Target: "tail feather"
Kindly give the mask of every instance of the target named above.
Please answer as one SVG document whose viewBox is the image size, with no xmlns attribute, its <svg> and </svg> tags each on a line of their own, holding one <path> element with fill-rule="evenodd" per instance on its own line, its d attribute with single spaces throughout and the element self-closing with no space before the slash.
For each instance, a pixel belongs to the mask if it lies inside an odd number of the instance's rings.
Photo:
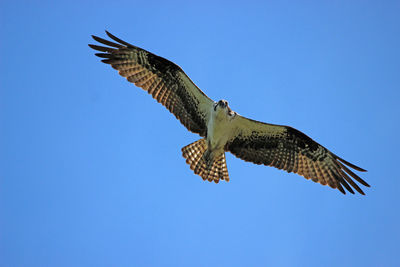
<svg viewBox="0 0 400 267">
<path fill-rule="evenodd" d="M 182 148 L 182 152 L 183 156 L 186 160 L 186 162 L 195 173 L 202 177 L 203 180 L 213 181 L 217 183 L 221 180 L 229 181 L 229 177 L 224 152 L 219 155 L 216 158 L 208 160 L 212 160 L 211 164 L 206 160 L 204 155 L 207 150 L 207 144 L 205 139 L 201 139 L 197 141 Z"/>
</svg>

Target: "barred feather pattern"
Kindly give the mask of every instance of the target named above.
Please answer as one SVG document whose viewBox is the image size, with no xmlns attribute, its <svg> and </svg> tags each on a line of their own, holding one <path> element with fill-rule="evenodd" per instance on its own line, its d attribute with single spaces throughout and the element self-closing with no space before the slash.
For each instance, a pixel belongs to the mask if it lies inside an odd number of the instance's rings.
<svg viewBox="0 0 400 267">
<path fill-rule="evenodd" d="M 130 82 L 143 89 L 153 96 L 153 98 L 163 105 L 191 132 L 197 133 L 201 136 L 205 136 L 207 130 L 206 123 L 208 112 L 213 103 L 189 78 L 180 67 L 168 60 L 151 53 L 145 50 L 130 44 L 106 32 L 109 37 L 118 43 L 112 42 L 96 36 L 92 36 L 95 41 L 107 46 L 102 46 L 90 44 L 89 46 L 93 49 L 104 53 L 96 53 L 96 56 L 103 58 L 102 62 L 109 64 Z"/>
<path fill-rule="evenodd" d="M 306 178 L 323 185 L 328 185 L 332 188 L 337 189 L 345 194 L 344 187 L 349 192 L 354 194 L 353 188 L 359 193 L 364 195 L 363 191 L 351 178 L 363 185 L 369 187 L 369 184 L 362 179 L 348 168 L 345 165 L 359 171 L 364 172 L 365 170 L 352 164 L 337 156 L 301 132 L 293 128 L 286 126 L 273 125 L 249 120 L 246 130 L 228 142 L 225 149 L 239 158 L 257 164 L 261 164 L 296 173 Z"/>
<path fill-rule="evenodd" d="M 205 139 L 201 139 L 197 141 L 186 146 L 182 148 L 182 154 L 185 159 L 187 164 L 189 164 L 191 169 L 204 180 L 217 183 L 221 180 L 229 181 L 229 176 L 226 163 L 225 153 L 223 152 L 214 158 L 209 159 L 212 161 L 207 161 L 205 155 L 207 151 L 207 144 Z"/>
</svg>

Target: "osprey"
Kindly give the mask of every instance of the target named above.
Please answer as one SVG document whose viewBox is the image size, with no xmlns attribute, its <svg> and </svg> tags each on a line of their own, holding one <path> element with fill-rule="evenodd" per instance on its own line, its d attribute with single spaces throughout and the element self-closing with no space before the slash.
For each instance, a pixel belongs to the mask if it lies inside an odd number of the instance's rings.
<svg viewBox="0 0 400 267">
<path fill-rule="evenodd" d="M 217 183 L 221 180 L 229 181 L 229 177 L 224 153 L 228 151 L 239 158 L 257 164 L 263 164 L 299 174 L 308 179 L 341 191 L 345 195 L 345 189 L 354 194 L 353 188 L 361 194 L 365 194 L 352 178 L 363 185 L 369 187 L 367 183 L 352 171 L 349 168 L 365 173 L 365 170 L 346 161 L 319 144 L 303 133 L 291 127 L 264 123 L 243 117 L 230 109 L 226 100 L 215 102 L 205 95 L 190 79 L 179 66 L 165 59 L 119 39 L 106 31 L 106 33 L 115 43 L 92 35 L 93 39 L 106 46 L 88 45 L 93 49 L 101 52 L 94 55 L 103 58 L 102 62 L 109 64 L 130 82 L 143 89 L 164 106 L 191 132 L 198 134 L 203 138 L 182 148 L 183 155 L 192 170 L 204 180 L 213 181 Z"/>
</svg>

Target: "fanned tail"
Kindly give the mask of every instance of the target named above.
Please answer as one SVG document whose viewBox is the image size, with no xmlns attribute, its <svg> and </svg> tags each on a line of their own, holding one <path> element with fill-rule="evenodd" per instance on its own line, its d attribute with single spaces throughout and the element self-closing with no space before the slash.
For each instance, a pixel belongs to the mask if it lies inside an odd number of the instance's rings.
<svg viewBox="0 0 400 267">
<path fill-rule="evenodd" d="M 204 180 L 213 181 L 217 183 L 221 180 L 229 181 L 229 176 L 226 163 L 225 156 L 224 152 L 214 158 L 210 157 L 207 150 L 207 144 L 205 139 L 201 139 L 197 141 L 186 146 L 182 148 L 182 152 L 183 156 L 186 160 L 186 163 L 190 165 L 190 168 Z"/>
</svg>

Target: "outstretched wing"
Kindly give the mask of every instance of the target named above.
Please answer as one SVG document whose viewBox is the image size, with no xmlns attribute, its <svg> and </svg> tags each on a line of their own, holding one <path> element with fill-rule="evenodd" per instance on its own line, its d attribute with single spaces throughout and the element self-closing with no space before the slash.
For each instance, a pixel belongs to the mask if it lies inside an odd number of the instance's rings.
<svg viewBox="0 0 400 267">
<path fill-rule="evenodd" d="M 343 186 L 350 192 L 354 194 L 352 187 L 360 193 L 365 194 L 351 178 L 351 177 L 363 185 L 369 187 L 367 183 L 349 169 L 348 167 L 352 168 L 358 171 L 364 172 L 365 170 L 350 163 L 337 156 L 301 132 L 291 127 L 263 123 L 245 118 L 241 116 L 237 115 L 235 121 L 237 128 L 237 134 L 226 144 L 226 150 L 231 152 L 237 157 L 250 162 L 271 166 L 291 172 L 296 173 L 323 185 L 328 185 L 333 188 L 338 188 L 344 195 L 345 193 Z"/>
<path fill-rule="evenodd" d="M 102 62 L 109 64 L 118 71 L 121 76 L 126 77 L 128 81 L 145 90 L 150 94 L 159 102 L 165 106 L 170 112 L 174 114 L 187 129 L 202 136 L 206 136 L 207 126 L 207 122 L 209 118 L 209 112 L 214 102 L 204 94 L 188 77 L 179 66 L 165 59 L 140 48 L 123 41 L 106 31 L 107 35 L 117 43 L 112 42 L 95 36 L 92 38 L 105 46 L 89 44 L 90 47 L 101 52 L 94 55 L 103 58 Z"/>
</svg>

